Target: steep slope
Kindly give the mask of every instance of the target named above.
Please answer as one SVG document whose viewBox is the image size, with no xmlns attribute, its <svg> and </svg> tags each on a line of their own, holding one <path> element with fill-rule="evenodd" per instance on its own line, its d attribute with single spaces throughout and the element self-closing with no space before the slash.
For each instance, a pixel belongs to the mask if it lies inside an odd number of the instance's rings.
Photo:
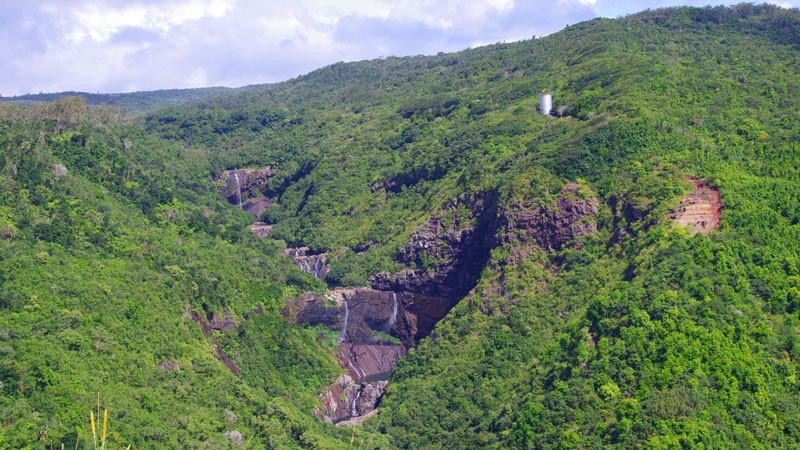
<svg viewBox="0 0 800 450">
<path fill-rule="evenodd" d="M 551 249 L 541 241 L 512 239 L 500 234 L 483 238 L 500 242 L 479 265 L 475 287 L 398 366 L 379 416 L 366 427 L 389 434 L 400 447 L 666 446 L 787 446 L 798 442 L 791 398 L 796 394 L 796 306 L 797 166 L 798 12 L 745 4 L 730 8 L 655 10 L 617 20 L 596 20 L 576 25 L 544 39 L 490 46 L 457 54 L 334 65 L 258 94 L 155 115 L 146 121 L 150 131 L 219 149 L 213 169 L 269 165 L 280 173 L 265 190 L 277 200 L 261 218 L 272 226 L 269 236 L 330 255 L 329 283 L 363 287 L 377 272 L 431 274 L 451 264 L 440 250 L 408 259 L 407 248 L 437 220 L 458 231 L 474 225 L 469 199 L 492 197 L 500 210 L 555 206 L 566 185 L 576 182 L 600 198 L 596 232 L 579 245 Z M 699 179 L 720 193 L 724 206 L 719 230 L 693 237 L 668 219 L 695 186 L 689 179 Z M 538 92 L 552 91 L 561 119 L 537 115 Z M 431 242 L 458 243 L 433 233 Z"/>
<path fill-rule="evenodd" d="M 39 127 L 5 143 L 5 219 L 9 262 L 1 276 L 14 294 L 2 297 L 11 349 L 34 341 L 22 332 L 36 319 L 43 298 L 54 312 L 87 291 L 93 299 L 136 290 L 127 270 L 107 274 L 118 286 L 95 278 L 53 283 L 46 278 L 67 254 L 70 268 L 97 252 L 109 268 L 113 257 L 142 269 L 141 283 L 157 291 L 141 313 L 183 322 L 192 338 L 141 331 L 126 342 L 143 347 L 163 377 L 187 374 L 189 382 L 135 383 L 121 404 L 136 398 L 148 415 L 125 426 L 143 428 L 176 407 L 198 412 L 195 419 L 175 426 L 177 436 L 145 435 L 139 445 L 237 445 L 234 430 L 264 446 L 409 448 L 790 447 L 798 445 L 798 314 L 800 298 L 798 253 L 800 144 L 798 140 L 800 13 L 772 6 L 743 4 L 732 8 L 684 8 L 650 11 L 616 20 L 593 19 L 545 38 L 428 57 L 396 58 L 334 65 L 270 88 L 157 112 L 126 128 L 100 127 L 87 143 L 54 120 L 38 147 Z M 2 433 L 12 445 L 33 442 L 29 431 L 48 429 L 32 418 L 46 404 L 64 436 L 81 422 L 77 407 L 56 406 L 45 360 L 3 364 L 25 382 L 3 383 L 5 411 L 21 411 Z M 90 205 L 104 188 L 142 224 L 107 236 L 123 254 L 61 244 L 63 229 L 47 217 L 71 217 L 56 208 L 78 198 Z M 369 355 L 368 345 L 404 348 L 382 400 L 367 388 L 323 389 L 340 376 L 383 372 L 385 356 L 364 357 L 372 366 L 348 368 L 354 353 Z M 681 224 L 681 202 L 700 186 L 719 195 L 720 221 L 695 234 Z M 245 197 L 268 199 L 261 240 L 246 230 L 252 217 L 238 211 L 242 177 L 233 196 L 231 178 L 265 169 L 270 173 Z M 362 414 L 362 395 L 379 402 L 379 414 L 350 431 L 318 421 L 311 412 L 336 403 L 338 418 Z M 99 136 L 118 136 L 114 148 L 122 149 L 129 134 L 135 156 L 114 152 L 98 165 L 79 159 Z M 218 401 L 209 393 L 189 398 L 184 387 L 208 372 L 235 393 Z M 53 164 L 63 164 L 87 188 L 63 191 Z M 60 348 L 51 355 L 76 367 L 81 358 L 127 371 L 88 355 L 67 359 L 73 348 Z M 539 115 L 539 92 L 553 92 L 556 116 Z M 336 294 L 323 295 L 324 283 L 295 269 L 291 256 L 320 276 Z M 89 383 L 79 394 L 58 396 L 83 401 L 107 382 Z M 85 286 L 72 297 L 47 293 L 63 284 Z M 31 287 L 23 286 L 26 267 L 44 264 Z M 99 217 L 93 208 L 78 211 L 70 226 Z M 27 180 L 16 159 L 35 165 L 39 178 Z M 237 403 L 235 429 L 220 404 Z M 203 345 L 200 355 L 158 342 L 185 342 L 193 349 Z M 71 339 L 95 342 L 89 328 L 79 328 Z M 5 134 L 31 126 L 30 119 L 8 123 Z M 143 393 L 163 399 L 166 407 L 151 407 Z M 61 336 L 64 325 L 53 325 L 45 336 Z M 45 148 L 44 160 L 23 149 Z M 34 217 L 21 223 L 16 207 Z M 83 242 L 89 231 L 69 231 Z M 111 311 L 129 311 L 128 299 Z M 147 315 L 148 331 L 161 323 Z M 64 198 L 36 197 L 63 192 Z M 142 380 L 161 379 L 147 371 Z"/>
<path fill-rule="evenodd" d="M 299 442 L 336 441 L 336 431 L 327 430 L 309 413 L 316 405 L 315 392 L 337 373 L 335 364 L 310 331 L 295 327 L 278 313 L 286 294 L 315 287 L 272 242 L 262 241 L 246 230 L 250 216 L 227 205 L 210 181 L 205 152 L 147 137 L 138 127 L 115 122 L 119 116 L 104 109 L 89 109 L 80 99 L 72 98 L 32 109 L 0 108 L 0 165 L 2 172 L 0 219 L 0 409 L 5 420 L 0 428 L 0 448 L 82 447 L 91 440 L 89 411 L 107 407 L 113 448 L 238 448 L 245 444 L 281 448 L 297 446 Z"/>
<path fill-rule="evenodd" d="M 82 97 L 87 104 L 95 106 L 111 106 L 120 108 L 124 112 L 129 114 L 144 113 L 170 106 L 177 106 L 205 100 L 214 99 L 239 92 L 259 89 L 267 86 L 262 84 L 236 88 L 218 87 L 187 89 L 168 89 L 153 91 L 142 91 L 138 92 L 105 94 L 81 92 L 68 92 L 29 94 L 9 97 L 0 97 L 3 102 L 16 105 L 34 105 L 42 103 L 51 103 L 66 97 Z"/>
</svg>

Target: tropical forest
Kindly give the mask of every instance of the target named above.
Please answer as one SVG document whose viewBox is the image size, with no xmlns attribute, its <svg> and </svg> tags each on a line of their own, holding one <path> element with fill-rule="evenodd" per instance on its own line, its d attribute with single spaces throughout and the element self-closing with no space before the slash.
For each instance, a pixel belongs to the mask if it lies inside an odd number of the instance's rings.
<svg viewBox="0 0 800 450">
<path fill-rule="evenodd" d="M 103 449 L 286 449 L 767 449 L 800 447 L 800 10 L 744 3 L 736 6 L 667 8 L 574 24 L 548 36 L 428 56 L 394 57 L 334 64 L 284 82 L 233 89 L 211 88 L 108 95 L 71 93 L 0 99 L 0 449 Z"/>
</svg>

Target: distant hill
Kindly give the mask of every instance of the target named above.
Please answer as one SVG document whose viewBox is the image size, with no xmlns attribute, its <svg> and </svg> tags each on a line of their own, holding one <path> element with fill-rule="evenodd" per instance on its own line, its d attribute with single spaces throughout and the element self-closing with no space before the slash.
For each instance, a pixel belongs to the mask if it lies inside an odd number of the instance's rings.
<svg viewBox="0 0 800 450">
<path fill-rule="evenodd" d="M 215 87 L 184 89 L 168 89 L 162 90 L 104 94 L 72 91 L 53 93 L 28 94 L 24 95 L 0 98 L 2 102 L 22 104 L 30 104 L 44 102 L 53 102 L 66 96 L 76 96 L 83 97 L 88 105 L 98 105 L 117 106 L 132 114 L 145 112 L 165 107 L 181 105 L 194 102 L 213 99 L 236 93 L 259 89 L 269 86 L 268 84 L 257 84 L 237 88 L 221 87 Z"/>
</svg>

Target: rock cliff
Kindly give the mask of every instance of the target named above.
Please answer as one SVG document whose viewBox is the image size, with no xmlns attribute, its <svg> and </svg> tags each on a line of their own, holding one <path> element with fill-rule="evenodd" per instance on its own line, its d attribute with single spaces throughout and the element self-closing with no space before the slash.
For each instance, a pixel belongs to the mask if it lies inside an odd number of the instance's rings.
<svg viewBox="0 0 800 450">
<path fill-rule="evenodd" d="M 531 201 L 520 201 L 511 203 L 507 208 L 502 208 L 499 214 L 499 229 L 496 235 L 500 243 L 525 244 L 533 244 L 549 252 L 561 250 L 566 244 L 573 243 L 575 247 L 580 248 L 582 244 L 579 238 L 597 232 L 597 225 L 593 218 L 598 212 L 599 201 L 595 197 L 583 198 L 579 196 L 579 184 L 566 184 L 562 193 L 555 201 L 552 206 L 547 206 Z"/>
<path fill-rule="evenodd" d="M 325 279 L 330 269 L 330 267 L 327 262 L 327 254 L 323 253 L 317 254 L 311 254 L 309 247 L 302 247 L 298 248 L 288 248 L 284 253 L 284 255 L 293 258 L 298 268 L 322 280 Z"/>
<path fill-rule="evenodd" d="M 549 206 L 536 201 L 519 201 L 497 206 L 495 194 L 488 194 L 454 202 L 450 207 L 454 212 L 447 223 L 443 218 L 444 213 L 434 215 L 417 231 L 412 234 L 410 242 L 398 252 L 397 261 L 410 267 L 393 274 L 384 272 L 374 275 L 370 280 L 371 287 L 376 290 L 397 292 L 401 298 L 404 311 L 400 325 L 394 330 L 407 346 L 414 346 L 422 338 L 430 334 L 434 325 L 446 315 L 448 311 L 473 289 L 488 261 L 492 249 L 502 245 L 510 245 L 511 251 L 507 264 L 515 264 L 528 255 L 533 247 L 552 253 L 568 246 L 582 247 L 582 238 L 597 231 L 596 217 L 600 202 L 588 191 L 582 192 L 579 183 L 567 183 L 559 196 Z"/>
<path fill-rule="evenodd" d="M 261 215 L 273 202 L 273 199 L 264 195 L 267 182 L 275 175 L 271 167 L 262 167 L 260 168 L 253 168 L 230 170 L 226 170 L 220 178 L 223 182 L 221 190 L 223 195 L 231 204 L 240 205 L 242 209 L 257 217 Z"/>
<path fill-rule="evenodd" d="M 560 195 L 549 206 L 535 201 L 518 201 L 500 206 L 494 193 L 459 199 L 426 221 L 421 228 L 412 234 L 408 243 L 396 254 L 396 260 L 408 268 L 395 273 L 381 272 L 370 278 L 371 289 L 341 289 L 330 291 L 324 296 L 309 293 L 288 301 L 283 315 L 299 323 L 321 324 L 340 332 L 340 346 L 337 351 L 340 366 L 348 373 L 335 381 L 322 396 L 324 407 L 316 412 L 322 419 L 336 422 L 365 414 L 376 408 L 386 387 L 386 380 L 402 355 L 433 331 L 435 325 L 474 288 L 489 260 L 492 249 L 508 244 L 512 250 L 505 264 L 515 264 L 536 248 L 551 254 L 569 246 L 580 247 L 585 236 L 597 231 L 596 218 L 600 202 L 587 190 L 582 192 L 580 184 L 566 184 Z M 311 257 L 303 248 L 287 250 L 299 262 Z M 399 339 L 402 344 L 393 343 L 385 334 Z"/>
<path fill-rule="evenodd" d="M 335 422 L 366 414 L 375 409 L 387 385 L 387 380 L 401 356 L 405 355 L 407 347 L 387 339 L 387 333 L 397 334 L 405 310 L 399 297 L 391 292 L 368 289 L 339 289 L 330 291 L 325 295 L 306 293 L 295 299 L 287 299 L 287 306 L 281 312 L 289 319 L 298 323 L 321 324 L 340 333 L 337 355 L 340 365 L 346 372 L 345 376 L 337 378 L 320 397 L 324 406 L 315 412 L 323 420 Z"/>
<path fill-rule="evenodd" d="M 411 292 L 428 296 L 451 298 L 463 297 L 473 288 L 488 258 L 496 221 L 496 195 L 492 193 L 465 199 L 458 199 L 442 212 L 434 215 L 417 231 L 412 234 L 409 243 L 401 249 L 396 258 L 398 262 L 411 268 L 394 274 L 380 273 L 371 278 L 370 283 L 374 289 L 401 292 Z"/>
</svg>

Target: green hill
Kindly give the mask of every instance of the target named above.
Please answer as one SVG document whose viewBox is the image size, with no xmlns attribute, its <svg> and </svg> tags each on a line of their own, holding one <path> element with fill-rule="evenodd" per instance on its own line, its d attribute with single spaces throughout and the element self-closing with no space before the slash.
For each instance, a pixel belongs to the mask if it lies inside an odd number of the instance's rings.
<svg viewBox="0 0 800 450">
<path fill-rule="evenodd" d="M 213 99 L 239 92 L 264 88 L 265 84 L 236 88 L 218 87 L 187 89 L 168 89 L 153 91 L 142 91 L 138 92 L 105 94 L 81 92 L 68 92 L 29 94 L 0 98 L 5 103 L 24 105 L 33 105 L 44 102 L 54 102 L 64 97 L 82 97 L 88 105 L 117 106 L 127 113 L 134 114 L 148 112 L 153 110 L 170 106 L 176 106 Z"/>
<path fill-rule="evenodd" d="M 110 107 L 90 107 L 75 97 L 29 108 L 5 104 L 0 109 L 0 254 L 0 411 L 0 448 L 90 446 L 89 415 L 99 401 L 109 409 L 112 444 L 137 448 L 365 448 L 792 448 L 800 442 L 798 314 L 800 310 L 800 182 L 800 96 L 800 12 L 772 6 L 743 4 L 733 7 L 660 9 L 613 20 L 593 19 L 544 38 L 427 57 L 396 58 L 332 65 L 291 81 L 189 105 L 164 108 L 131 122 Z M 326 285 L 296 268 L 283 250 L 303 246 L 328 256 L 327 287 L 391 286 L 396 291 L 424 290 L 458 300 L 448 314 L 398 363 L 376 416 L 351 429 L 325 424 L 312 414 L 326 385 L 342 373 L 327 329 L 287 321 L 279 311 L 305 291 L 324 292 Z M 247 229 L 253 218 L 219 195 L 228 170 L 268 167 L 272 176 L 258 189 L 272 203 L 260 217 L 273 228 L 260 240 Z M 539 93 L 552 92 L 556 116 L 539 115 Z M 676 225 L 688 221 L 703 233 Z"/>
</svg>

